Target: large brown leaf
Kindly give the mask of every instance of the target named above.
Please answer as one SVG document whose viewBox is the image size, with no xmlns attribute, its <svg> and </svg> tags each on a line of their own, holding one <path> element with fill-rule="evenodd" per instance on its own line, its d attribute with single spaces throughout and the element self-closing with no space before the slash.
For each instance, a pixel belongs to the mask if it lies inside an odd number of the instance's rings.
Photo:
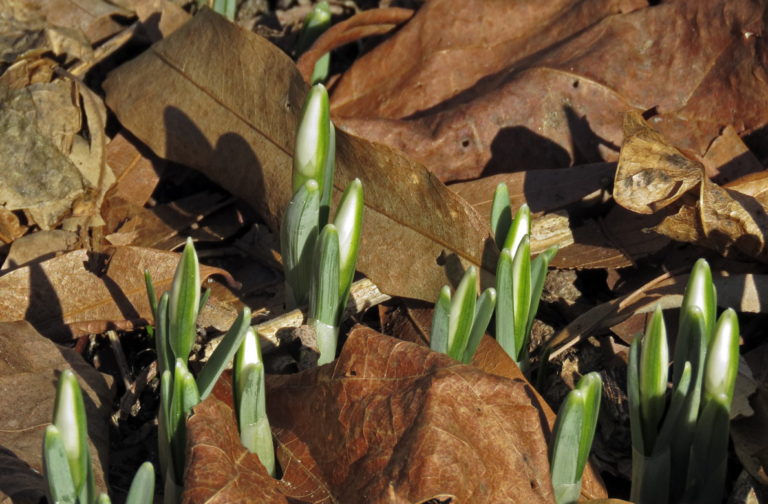
<svg viewBox="0 0 768 504">
<path fill-rule="evenodd" d="M 105 84 L 108 105 L 114 110 L 122 124 L 160 155 L 201 170 L 216 182 L 255 207 L 274 230 L 278 227 L 282 211 L 291 197 L 291 159 L 298 112 L 307 89 L 291 60 L 263 38 L 243 30 L 212 12 L 203 12 L 182 28 L 109 76 Z M 425 169 L 391 149 L 339 132 L 337 142 L 336 196 L 356 176 L 363 181 L 366 208 L 358 268 L 388 294 L 433 300 L 443 283 L 455 283 L 458 279 L 449 277 L 444 264 L 483 265 L 483 252 L 488 233 L 487 225 L 470 206 L 445 187 Z M 493 270 L 494 258 L 484 261 Z M 407 262 L 409 268 L 390 266 Z"/>
<path fill-rule="evenodd" d="M 411 343 L 388 337 L 360 326 L 351 333 L 337 362 L 295 375 L 267 377 L 267 405 L 281 466 L 287 472 L 282 481 L 264 484 L 264 470 L 236 445 L 237 436 L 229 392 L 220 390 L 228 385 L 222 380 L 213 396 L 198 407 L 188 424 L 191 459 L 188 476 L 210 468 L 212 473 L 203 481 L 186 490 L 185 503 L 218 502 L 219 491 L 234 499 L 248 490 L 254 500 L 263 487 L 269 495 L 277 490 L 289 497 L 288 489 L 300 487 L 307 498 L 290 495 L 299 502 L 413 503 L 451 496 L 456 502 L 553 502 L 542 420 L 523 383 L 488 374 Z M 284 502 L 276 498 L 265 498 L 264 502 Z"/>
<path fill-rule="evenodd" d="M 518 366 L 492 337 L 484 335 L 471 363 L 486 373 L 503 377 L 524 384 L 534 406 L 539 410 L 545 426 L 545 438 L 551 441 L 551 434 L 557 416 L 547 402 L 528 381 Z M 427 347 L 432 322 L 433 310 L 431 306 L 405 301 L 397 306 L 394 310 L 384 311 L 381 317 L 382 325 L 387 334 Z M 589 463 L 586 467 L 583 477 L 581 495 L 585 499 L 596 499 L 608 497 L 607 491 L 603 482 L 593 465 Z"/>
<path fill-rule="evenodd" d="M 169 289 L 179 258 L 179 254 L 135 247 L 117 247 L 110 258 L 108 268 L 104 271 L 104 257 L 80 249 L 42 262 L 29 264 L 0 277 L 0 322 L 8 322 L 26 320 L 45 336 L 58 339 L 73 335 L 100 333 L 109 328 L 117 327 L 126 329 L 145 324 L 152 319 L 147 297 L 143 273 L 145 269 L 151 273 L 158 295 Z M 201 280 L 215 274 L 229 276 L 224 270 L 201 265 Z M 229 327 L 226 323 L 217 329 L 224 330 Z M 201 318 L 210 310 L 203 309 Z M 201 326 L 210 325 L 201 319 Z M 237 314 L 232 313 L 230 324 Z"/>
<path fill-rule="evenodd" d="M 103 468 L 107 466 L 109 446 L 109 430 L 106 420 L 110 414 L 113 394 L 105 378 L 71 349 L 58 346 L 42 336 L 26 322 L 0 323 L 0 426 L 0 503 L 38 504 L 46 493 L 46 484 L 40 473 L 42 469 L 41 455 L 44 432 L 52 417 L 58 376 L 65 369 L 72 369 L 83 391 L 90 442 L 91 455 L 97 487 L 106 490 Z"/>
<path fill-rule="evenodd" d="M 636 111 L 629 111 L 624 122 L 625 136 L 617 169 L 614 196 L 617 202 L 624 207 L 639 213 L 655 213 L 667 207 L 669 212 L 654 230 L 676 240 L 696 243 L 716 250 L 726 255 L 734 253 L 768 262 L 768 246 L 765 239 L 768 228 L 768 176 L 761 172 L 745 176 L 722 187 L 707 179 L 703 164 L 686 157 L 671 141 L 650 127 Z"/>
<path fill-rule="evenodd" d="M 763 46 L 767 1 L 689 0 L 670 2 L 629 12 L 620 3 L 597 0 L 573 0 L 546 3 L 485 1 L 468 3 L 457 0 L 431 0 L 391 39 L 359 59 L 340 81 L 332 97 L 336 121 L 350 132 L 400 148 L 445 180 L 464 179 L 495 172 L 560 167 L 587 162 L 616 161 L 623 113 L 632 107 L 659 111 L 654 124 L 677 145 L 702 156 L 724 126 L 733 125 L 738 135 L 755 131 L 768 123 L 768 84 Z"/>
</svg>

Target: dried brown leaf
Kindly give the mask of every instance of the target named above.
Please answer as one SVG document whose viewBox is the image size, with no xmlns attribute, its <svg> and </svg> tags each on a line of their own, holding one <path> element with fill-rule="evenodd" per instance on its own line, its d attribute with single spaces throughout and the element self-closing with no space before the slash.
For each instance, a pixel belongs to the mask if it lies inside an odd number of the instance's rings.
<svg viewBox="0 0 768 504">
<path fill-rule="evenodd" d="M 768 203 L 767 192 L 768 177 L 763 173 L 752 174 L 721 187 L 705 177 L 703 165 L 687 158 L 660 134 L 652 129 L 637 112 L 628 112 L 625 119 L 625 139 L 621 152 L 614 190 L 614 197 L 619 204 L 633 211 L 646 214 L 654 213 L 676 202 L 674 209 L 654 230 L 671 238 L 703 245 L 727 255 L 735 253 L 764 261 L 768 260 L 765 235 L 768 230 Z M 698 186 L 698 202 L 694 198 L 694 190 Z"/>
<path fill-rule="evenodd" d="M 274 231 L 291 194 L 289 173 L 298 113 L 307 88 L 289 58 L 262 38 L 243 30 L 207 10 L 170 36 L 112 74 L 105 83 L 108 103 L 123 124 L 161 156 L 196 168 L 256 208 Z M 386 293 L 431 300 L 444 283 L 449 283 L 447 263 L 485 265 L 490 272 L 496 259 L 483 256 L 489 228 L 473 209 L 420 166 L 388 148 L 339 132 L 337 138 L 336 197 L 355 176 L 363 181 L 366 206 L 358 267 Z M 409 268 L 391 268 L 391 263 L 407 259 Z M 242 70 L 236 77 L 230 70 L 236 67 Z"/>
<path fill-rule="evenodd" d="M 519 368 L 494 339 L 485 334 L 477 349 L 472 364 L 487 373 L 507 378 L 524 384 L 533 404 L 539 411 L 546 423 L 545 428 L 545 439 L 550 439 L 551 431 L 554 427 L 556 415 L 549 405 L 536 389 L 531 386 Z M 382 313 L 382 324 L 388 334 L 427 347 L 429 339 L 433 309 L 429 307 L 408 302 L 402 304 L 395 309 Z M 591 463 L 586 467 L 583 479 L 581 496 L 586 499 L 594 499 L 607 497 L 607 491 L 602 480 Z"/>
<path fill-rule="evenodd" d="M 731 124 L 739 135 L 758 130 L 768 122 L 766 60 L 762 57 L 760 36 L 764 31 L 766 1 L 686 0 L 641 8 L 645 2 L 559 1 L 542 6 L 538 3 L 462 2 L 458 0 L 441 0 L 429 2 L 395 35 L 361 58 L 341 77 L 333 96 L 334 114 L 343 128 L 367 138 L 400 148 L 435 172 L 443 180 L 465 179 L 496 172 L 560 167 L 587 162 L 616 160 L 623 113 L 630 108 L 657 109 L 660 114 L 655 125 L 676 144 L 702 157 L 724 127 Z M 699 26 L 695 34 L 689 30 L 692 24 Z"/>
<path fill-rule="evenodd" d="M 76 234 L 68 231 L 58 230 L 43 230 L 25 236 L 14 241 L 9 252 L 4 261 L 0 272 L 4 273 L 31 262 L 37 262 L 54 257 L 58 253 L 73 250 L 79 241 Z"/>
<path fill-rule="evenodd" d="M 548 474 L 547 451 L 541 419 L 523 383 L 488 374 L 412 344 L 385 336 L 360 326 L 352 331 L 337 362 L 295 375 L 268 377 L 268 412 L 278 446 L 278 457 L 286 473 L 281 482 L 263 485 L 269 496 L 275 489 L 301 502 L 422 502 L 430 498 L 449 495 L 460 502 L 554 502 Z M 195 486 L 196 498 L 185 502 L 205 502 L 219 491 L 235 497 L 246 489 L 258 493 L 259 487 L 249 486 L 264 479 L 262 467 L 245 468 L 252 460 L 237 447 L 230 392 L 225 408 L 221 393 L 205 401 L 190 420 L 190 434 L 208 422 L 201 409 L 207 402 L 217 401 L 220 418 L 227 417 L 230 428 L 221 423 L 205 428 L 209 434 L 200 450 L 205 452 L 188 471 L 204 470 L 196 465 L 218 468 L 206 479 L 214 484 Z M 201 444 L 193 440 L 189 445 L 193 455 Z"/>
<path fill-rule="evenodd" d="M 107 457 L 109 450 L 109 430 L 106 420 L 111 412 L 113 394 L 106 379 L 71 349 L 58 346 L 42 336 L 27 322 L 0 323 L 0 391 L 0 411 L 5 413 L 0 415 L 0 501 L 4 503 L 8 497 L 15 503 L 39 503 L 46 493 L 46 485 L 40 473 L 42 469 L 41 453 L 44 431 L 52 417 L 58 376 L 65 368 L 73 370 L 83 391 L 89 434 L 91 455 L 98 489 L 106 490 L 103 468 L 107 466 Z"/>
<path fill-rule="evenodd" d="M 675 202 L 685 193 L 700 183 L 703 173 L 702 165 L 685 157 L 681 152 L 670 144 L 661 134 L 649 127 L 638 111 L 629 111 L 625 116 L 623 125 L 624 137 L 614 185 L 614 197 L 620 205 L 635 212 L 643 214 L 652 214 Z"/>
<path fill-rule="evenodd" d="M 127 329 L 147 323 L 152 317 L 148 303 L 143 273 L 146 268 L 152 275 L 158 295 L 169 288 L 179 259 L 179 254 L 135 247 L 118 247 L 111 256 L 105 273 L 103 269 L 106 258 L 80 249 L 40 263 L 29 264 L 0 277 L 0 319 L 4 322 L 26 320 L 47 337 L 62 339 L 72 335 L 99 333 L 111 327 Z M 229 276 L 226 272 L 217 268 L 201 266 L 201 281 L 214 274 Z M 229 325 L 217 326 L 219 330 L 228 329 Z M 200 325 L 207 325 L 202 313 Z M 237 314 L 231 313 L 230 324 Z"/>
<path fill-rule="evenodd" d="M 43 17 L 48 25 L 81 30 L 88 39 L 90 43 L 94 44 L 122 30 L 123 26 L 112 16 L 131 17 L 132 13 L 103 0 L 28 0 L 22 4 L 25 10 L 31 15 Z"/>
<path fill-rule="evenodd" d="M 73 99 L 73 88 L 71 83 L 58 81 L 50 84 L 0 93 L 0 131 L 4 140 L 0 145 L 0 156 L 4 160 L 6 168 L 0 171 L 0 200 L 8 210 L 28 209 L 38 225 L 45 229 L 50 228 L 69 211 L 75 199 L 82 194 L 84 188 L 80 173 L 68 158 L 74 136 L 80 127 L 80 111 Z"/>
<path fill-rule="evenodd" d="M 12 243 L 18 238 L 24 235 L 28 228 L 28 227 L 22 225 L 17 215 L 4 207 L 0 207 L 0 241 L 6 244 Z"/>
<path fill-rule="evenodd" d="M 723 131 L 713 142 L 702 159 L 707 176 L 714 181 L 721 184 L 764 170 L 762 165 L 741 139 L 733 126 L 727 125 Z"/>
<path fill-rule="evenodd" d="M 526 202 L 534 214 L 551 212 L 588 198 L 597 192 L 609 188 L 616 168 L 614 163 L 599 163 L 554 170 L 536 170 L 521 172 L 499 174 L 449 185 L 451 189 L 473 205 L 483 219 L 489 220 L 493 195 L 497 185 L 506 182 L 510 195 L 511 207 L 516 208 Z"/>
</svg>

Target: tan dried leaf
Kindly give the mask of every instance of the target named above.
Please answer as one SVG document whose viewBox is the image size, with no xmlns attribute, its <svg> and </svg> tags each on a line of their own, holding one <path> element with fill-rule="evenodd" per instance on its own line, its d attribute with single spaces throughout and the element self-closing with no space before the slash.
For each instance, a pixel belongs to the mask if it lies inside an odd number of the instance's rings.
<svg viewBox="0 0 768 504">
<path fill-rule="evenodd" d="M 621 206 L 641 214 L 652 214 L 675 202 L 685 193 L 694 187 L 702 180 L 703 166 L 689 159 L 669 143 L 661 134 L 649 127 L 638 111 L 630 111 L 625 115 L 623 127 L 624 136 L 614 186 L 614 197 Z"/>
<path fill-rule="evenodd" d="M 244 31 L 209 11 L 204 11 L 169 37 L 111 74 L 105 85 L 108 103 L 123 124 L 161 156 L 197 168 L 234 194 L 248 201 L 275 230 L 291 194 L 290 169 L 298 113 L 307 88 L 290 59 L 261 37 Z M 495 268 L 495 258 L 482 255 L 489 233 L 487 225 L 471 207 L 422 167 L 393 150 L 338 131 L 337 140 L 336 198 L 351 180 L 358 176 L 363 182 L 366 206 L 358 268 L 386 293 L 431 300 L 444 283 L 452 283 L 440 258 L 450 257 L 466 265 L 484 265 L 489 273 Z M 390 264 L 407 261 L 411 268 L 392 268 Z M 243 72 L 233 76 L 231 68 L 240 68 Z M 199 50 L 189 51 L 193 44 Z"/>
<path fill-rule="evenodd" d="M 78 250 L 38 263 L 29 264 L 0 277 L 0 322 L 26 320 L 47 337 L 62 339 L 75 335 L 101 332 L 114 327 L 126 329 L 145 324 L 153 318 L 148 303 L 143 273 L 146 268 L 152 276 L 158 296 L 169 288 L 179 259 L 179 254 L 135 247 L 118 247 L 111 256 L 105 273 L 103 268 L 106 257 Z M 235 283 L 224 270 L 201 265 L 201 281 L 214 274 L 223 275 Z M 230 326 L 216 327 L 224 331 Z M 200 324 L 206 326 L 205 321 L 201 319 Z"/>
</svg>

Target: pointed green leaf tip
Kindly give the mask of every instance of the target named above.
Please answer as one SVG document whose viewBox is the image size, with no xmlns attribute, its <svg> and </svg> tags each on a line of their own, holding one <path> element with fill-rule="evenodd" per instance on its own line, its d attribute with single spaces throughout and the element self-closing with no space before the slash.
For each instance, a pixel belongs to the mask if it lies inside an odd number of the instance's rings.
<svg viewBox="0 0 768 504">
<path fill-rule="evenodd" d="M 524 237 L 530 234 L 531 230 L 531 215 L 530 210 L 527 204 L 522 204 L 519 208 L 515 215 L 510 229 L 504 242 L 503 248 L 510 249 L 513 255 L 516 255 L 518 248 Z"/>
<path fill-rule="evenodd" d="M 453 358 L 460 361 L 463 360 L 464 352 L 468 342 L 474 320 L 477 297 L 476 291 L 477 275 L 477 270 L 474 266 L 470 266 L 466 271 L 454 295 L 451 305 L 449 321 L 448 344 L 448 354 Z"/>
<path fill-rule="evenodd" d="M 640 408 L 643 420 L 644 432 L 644 439 L 648 446 L 653 446 L 659 424 L 665 409 L 665 396 L 667 388 L 669 358 L 666 331 L 661 307 L 657 306 L 642 342 L 640 361 L 639 389 L 640 393 Z"/>
<path fill-rule="evenodd" d="M 293 191 L 295 192 L 309 179 L 317 180 L 320 190 L 320 194 L 324 193 L 323 188 L 325 181 L 324 171 L 330 143 L 330 122 L 329 101 L 327 92 L 323 84 L 315 84 L 310 90 L 304 103 L 300 116 L 300 121 L 296 136 L 294 152 Z"/>
<path fill-rule="evenodd" d="M 56 427 L 61 437 L 69 465 L 71 475 L 76 491 L 79 493 L 86 482 L 87 474 L 89 469 L 88 440 L 86 417 L 82 393 L 77 380 L 71 370 L 67 369 L 63 371 L 59 378 L 54 409 L 53 423 Z"/>
<path fill-rule="evenodd" d="M 491 228 L 494 234 L 495 241 L 498 248 L 502 249 L 505 241 L 510 229 L 512 221 L 509 193 L 506 183 L 501 182 L 496 188 L 493 199 L 491 213 Z"/>
<path fill-rule="evenodd" d="M 188 237 L 173 279 L 169 303 L 169 341 L 175 357 L 187 362 L 195 340 L 197 316 L 200 302 L 200 279 L 199 264 L 192 240 Z"/>
<path fill-rule="evenodd" d="M 700 308 L 704 317 L 706 333 L 706 342 L 708 343 L 715 325 L 716 311 L 716 293 L 710 268 L 706 260 L 702 258 L 697 260 L 691 272 L 685 291 L 681 309 L 684 317 L 688 307 L 695 306 Z"/>
<path fill-rule="evenodd" d="M 338 231 L 339 247 L 339 284 L 340 308 L 343 309 L 346 303 L 346 299 L 354 277 L 357 257 L 361 235 L 364 203 L 363 198 L 363 189 L 361 181 L 356 178 L 349 184 L 341 198 L 334 220 L 334 225 Z"/>
<path fill-rule="evenodd" d="M 711 398 L 720 397 L 725 399 L 725 406 L 729 408 L 732 402 L 739 361 L 739 329 L 738 320 L 735 310 L 728 308 L 721 316 L 715 329 L 714 336 L 709 348 L 704 375 L 704 393 L 705 401 Z"/>
<path fill-rule="evenodd" d="M 128 504 L 148 504 L 152 502 L 154 498 L 155 478 L 155 472 L 153 464 L 147 461 L 140 466 L 133 478 L 125 503 Z"/>
</svg>

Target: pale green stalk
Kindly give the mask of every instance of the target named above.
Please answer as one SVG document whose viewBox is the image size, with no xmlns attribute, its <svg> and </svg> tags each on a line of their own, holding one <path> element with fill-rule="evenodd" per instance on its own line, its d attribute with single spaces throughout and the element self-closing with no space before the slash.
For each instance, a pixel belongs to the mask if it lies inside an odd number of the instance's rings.
<svg viewBox="0 0 768 504">
<path fill-rule="evenodd" d="M 330 122 L 329 101 L 327 91 L 321 83 L 311 87 L 300 113 L 300 120 L 295 140 L 293 172 L 293 192 L 297 191 L 309 178 L 317 181 L 321 194 L 325 194 L 324 190 L 325 180 L 324 170 L 326 169 L 330 143 Z"/>
<path fill-rule="evenodd" d="M 310 297 L 309 314 L 310 323 L 315 329 L 319 354 L 318 365 L 329 363 L 335 359 L 338 336 L 339 273 L 339 236 L 336 227 L 332 224 L 328 224 L 323 229 L 318 240 L 315 256 L 314 275 Z"/>
<path fill-rule="evenodd" d="M 238 420 L 240 430 L 241 442 L 251 453 L 256 453 L 269 474 L 275 478 L 277 472 L 273 442 L 266 411 L 266 397 L 264 375 L 264 367 L 257 335 L 253 330 L 249 329 L 237 354 L 235 361 L 233 373 L 233 382 Z"/>
<path fill-rule="evenodd" d="M 200 296 L 200 277 L 198 261 L 191 238 L 187 238 L 186 244 L 182 253 L 180 261 L 175 273 L 171 289 L 168 308 L 169 330 L 169 342 L 175 358 L 181 358 L 186 365 L 193 346 L 196 334 L 196 322 L 199 308 Z"/>
<path fill-rule="evenodd" d="M 155 294 L 151 279 L 145 272 L 145 276 L 150 304 L 155 312 L 155 338 L 159 372 L 161 377 L 160 406 L 158 413 L 158 448 L 161 474 L 164 479 L 164 498 L 167 503 L 176 503 L 181 495 L 185 463 L 186 417 L 194 406 L 211 393 L 216 382 L 234 355 L 250 325 L 250 310 L 245 308 L 218 346 L 196 379 L 186 367 L 195 337 L 197 316 L 208 298 L 209 290 L 201 297 L 199 264 L 192 242 L 188 239 L 177 268 L 170 292 L 164 293 L 154 305 Z"/>
<path fill-rule="evenodd" d="M 491 215 L 491 229 L 493 233 L 496 245 L 500 250 L 504 248 L 504 243 L 509 232 L 512 222 L 512 218 L 509 193 L 506 183 L 500 183 L 496 188 L 492 202 Z"/>
<path fill-rule="evenodd" d="M 709 268 L 705 261 L 699 260 L 694 267 L 684 295 L 675 350 L 675 365 L 671 388 L 668 392 L 666 335 L 660 309 L 655 312 L 643 341 L 635 340 L 630 350 L 628 366 L 628 389 L 633 451 L 633 470 L 631 499 L 638 504 L 717 503 L 722 497 L 727 457 L 729 412 L 738 365 L 738 322 L 734 310 L 726 310 L 715 325 L 716 295 Z"/>
<path fill-rule="evenodd" d="M 551 479 L 557 504 L 571 504 L 577 502 L 580 494 L 582 478 L 594 437 L 600 405 L 602 381 L 598 373 L 592 372 L 582 377 L 575 388 L 566 397 L 559 411 L 553 433 L 553 442 L 550 459 Z"/>
</svg>

